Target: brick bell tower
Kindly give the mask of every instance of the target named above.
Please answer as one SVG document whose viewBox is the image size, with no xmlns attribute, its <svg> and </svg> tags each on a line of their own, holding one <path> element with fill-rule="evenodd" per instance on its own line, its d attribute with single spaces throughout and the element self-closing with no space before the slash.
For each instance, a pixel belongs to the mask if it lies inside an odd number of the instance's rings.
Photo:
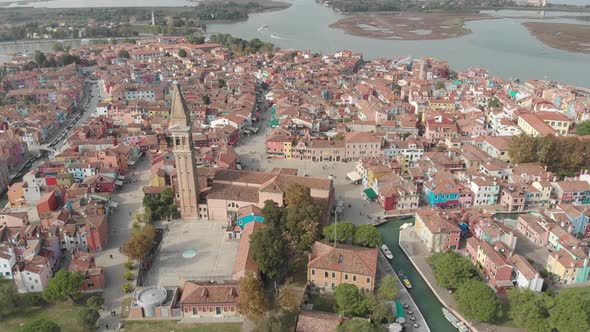
<svg viewBox="0 0 590 332">
<path fill-rule="evenodd" d="M 182 219 L 196 219 L 199 217 L 198 206 L 199 189 L 197 179 L 197 170 L 194 155 L 194 150 L 192 138 L 192 127 L 188 109 L 179 85 L 175 82 L 173 88 L 171 99 L 171 107 L 169 127 L 173 140 L 173 150 L 177 175 L 177 195 Z"/>
</svg>

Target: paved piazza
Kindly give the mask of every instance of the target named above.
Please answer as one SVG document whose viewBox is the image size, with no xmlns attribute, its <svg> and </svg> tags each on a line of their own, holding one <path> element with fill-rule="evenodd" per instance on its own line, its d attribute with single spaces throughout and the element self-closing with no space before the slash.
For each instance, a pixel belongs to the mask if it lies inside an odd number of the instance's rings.
<svg viewBox="0 0 590 332">
<path fill-rule="evenodd" d="M 148 277 L 147 285 L 175 286 L 181 286 L 185 280 L 198 280 L 203 281 L 214 280 L 221 281 L 230 279 L 238 250 L 239 240 L 226 241 L 224 237 L 226 224 L 222 222 L 196 221 L 174 221 L 168 225 L 169 229 L 165 236 L 158 256 L 152 268 Z"/>
</svg>

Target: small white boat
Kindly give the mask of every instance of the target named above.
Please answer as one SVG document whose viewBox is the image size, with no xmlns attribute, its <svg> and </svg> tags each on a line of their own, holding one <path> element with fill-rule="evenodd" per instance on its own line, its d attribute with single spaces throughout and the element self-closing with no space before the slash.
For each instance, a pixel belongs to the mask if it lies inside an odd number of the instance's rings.
<svg viewBox="0 0 590 332">
<path fill-rule="evenodd" d="M 412 226 L 412 224 L 410 223 L 404 223 L 401 227 L 400 225 L 400 230 L 402 230 Z"/>
<path fill-rule="evenodd" d="M 393 255 L 389 248 L 384 244 L 381 246 L 381 250 L 387 259 L 393 259 Z"/>
</svg>

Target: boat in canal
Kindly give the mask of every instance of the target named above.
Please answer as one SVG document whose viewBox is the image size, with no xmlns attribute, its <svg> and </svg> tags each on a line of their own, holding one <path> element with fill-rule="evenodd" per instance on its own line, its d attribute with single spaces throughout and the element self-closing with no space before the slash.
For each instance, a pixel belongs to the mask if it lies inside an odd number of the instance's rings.
<svg viewBox="0 0 590 332">
<path fill-rule="evenodd" d="M 459 330 L 457 331 L 464 332 L 468 332 L 469 328 L 466 327 L 464 323 L 460 321 L 457 317 L 450 312 L 450 311 L 443 307 L 442 310 L 444 316 L 451 324 L 453 326 Z"/>
<path fill-rule="evenodd" d="M 400 271 L 399 276 L 403 284 L 407 289 L 411 289 L 412 287 L 412 286 L 411 282 L 410 282 L 408 277 L 402 272 L 404 271 Z"/>
<path fill-rule="evenodd" d="M 388 248 L 386 244 L 383 244 L 381 247 L 381 251 L 382 251 L 386 258 L 390 260 L 393 259 L 393 255 L 389 248 Z"/>
</svg>

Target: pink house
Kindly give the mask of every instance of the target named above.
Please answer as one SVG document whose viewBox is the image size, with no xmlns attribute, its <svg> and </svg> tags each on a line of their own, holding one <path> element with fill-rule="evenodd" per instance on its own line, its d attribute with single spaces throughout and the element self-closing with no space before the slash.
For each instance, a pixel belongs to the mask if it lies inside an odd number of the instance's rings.
<svg viewBox="0 0 590 332">
<path fill-rule="evenodd" d="M 544 247 L 548 244 L 549 231 L 551 227 L 551 223 L 540 217 L 535 216 L 530 214 L 521 214 L 518 218 L 518 223 L 517 227 L 518 231 L 528 239 L 535 245 Z"/>
</svg>

